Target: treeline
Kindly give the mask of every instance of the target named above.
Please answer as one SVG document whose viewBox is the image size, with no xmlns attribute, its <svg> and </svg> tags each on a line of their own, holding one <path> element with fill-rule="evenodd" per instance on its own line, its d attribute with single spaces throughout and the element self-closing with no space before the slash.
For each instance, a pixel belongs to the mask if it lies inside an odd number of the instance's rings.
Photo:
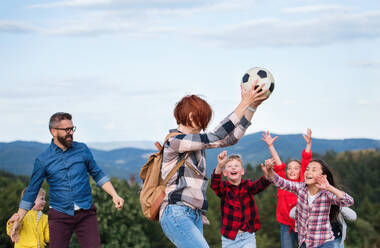
<svg viewBox="0 0 380 248">
<path fill-rule="evenodd" d="M 339 180 L 341 188 L 353 196 L 356 201 L 352 208 L 359 214 L 356 222 L 348 224 L 348 232 L 345 247 L 350 248 L 375 248 L 380 247 L 380 163 L 380 153 L 376 151 L 359 151 L 336 154 L 330 151 L 323 156 L 314 156 L 326 160 Z M 119 194 L 125 199 L 125 205 L 122 211 L 115 210 L 111 198 L 99 188 L 92 183 L 94 200 L 97 210 L 102 246 L 115 248 L 122 247 L 147 247 L 174 247 L 164 236 L 158 223 L 145 220 L 141 213 L 138 198 L 139 185 L 134 185 L 126 181 L 113 178 L 112 181 Z M 273 248 L 280 247 L 280 226 L 275 219 L 276 207 L 276 190 L 272 185 L 264 192 L 254 197 L 258 206 L 261 228 L 257 233 L 257 246 L 261 248 Z M 13 246 L 5 232 L 6 221 L 17 209 L 21 190 L 27 185 L 29 178 L 24 176 L 17 176 L 4 172 L 0 172 L 0 197 L 2 201 L 0 208 L 1 231 L 0 236 L 0 248 Z M 220 205 L 218 197 L 208 188 L 209 209 L 207 216 L 212 224 L 203 228 L 210 247 L 220 247 Z M 258 179 L 262 174 L 260 167 L 248 164 L 246 170 L 246 178 Z M 74 235 L 70 247 L 79 247 Z M 43 187 L 48 190 L 45 183 Z"/>
</svg>

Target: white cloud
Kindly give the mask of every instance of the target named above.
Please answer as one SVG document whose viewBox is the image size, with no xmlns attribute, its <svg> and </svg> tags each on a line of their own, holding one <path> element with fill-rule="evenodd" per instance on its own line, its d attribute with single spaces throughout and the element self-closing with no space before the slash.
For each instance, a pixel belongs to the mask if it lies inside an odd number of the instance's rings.
<svg viewBox="0 0 380 248">
<path fill-rule="evenodd" d="M 134 0 L 68 0 L 64 1 L 59 1 L 40 4 L 35 4 L 28 6 L 31 8 L 77 8 L 100 7 L 115 7 L 116 9 L 120 7 L 135 7 L 146 8 L 146 6 L 172 6 L 172 8 L 176 6 L 182 6 L 198 4 L 202 4 L 202 0 L 150 0 L 146 1 Z"/>
<path fill-rule="evenodd" d="M 356 100 L 356 104 L 361 105 L 369 105 L 372 103 L 367 99 L 361 98 Z"/>
<path fill-rule="evenodd" d="M 329 4 L 331 5 L 317 5 L 307 6 L 295 7 L 285 8 L 280 11 L 284 13 L 295 14 L 305 14 L 321 12 L 341 11 L 345 11 L 353 9 L 346 6 L 339 5 L 335 5 Z"/>
<path fill-rule="evenodd" d="M 117 0 L 69 0 L 69 1 L 49 2 L 50 3 L 38 4 L 31 5 L 28 7 L 33 8 L 50 8 L 69 7 L 87 7 L 102 6 L 111 4 L 117 2 L 121 2 Z"/>
<path fill-rule="evenodd" d="M 30 25 L 20 22 L 12 21 L 0 20 L 0 34 L 1 32 L 18 33 L 33 32 L 37 30 L 38 29 Z"/>
<path fill-rule="evenodd" d="M 199 31 L 195 29 L 193 34 L 201 39 L 210 40 L 221 43 L 227 46 L 240 47 L 273 46 L 291 46 L 300 45 L 313 46 L 333 43 L 337 41 L 348 40 L 372 38 L 380 37 L 380 11 L 372 11 L 356 14 L 339 14 L 326 16 L 323 18 L 316 17 L 310 18 L 305 18 L 302 20 L 288 20 L 276 18 L 246 21 L 242 23 L 234 24 L 218 28 L 204 28 Z"/>
<path fill-rule="evenodd" d="M 361 60 L 363 61 L 359 61 L 349 62 L 349 66 L 350 65 L 354 67 L 367 68 L 372 68 L 376 69 L 380 68 L 380 60 Z"/>
</svg>

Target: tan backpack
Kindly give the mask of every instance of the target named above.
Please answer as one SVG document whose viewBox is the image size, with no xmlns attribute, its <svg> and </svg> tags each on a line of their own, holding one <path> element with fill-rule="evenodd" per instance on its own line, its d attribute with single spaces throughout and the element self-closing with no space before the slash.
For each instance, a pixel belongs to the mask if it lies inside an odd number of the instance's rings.
<svg viewBox="0 0 380 248">
<path fill-rule="evenodd" d="M 143 182 L 142 188 L 140 194 L 140 204 L 144 215 L 147 219 L 158 221 L 159 217 L 159 213 L 160 207 L 165 196 L 165 191 L 166 185 L 169 180 L 177 171 L 184 162 L 185 162 L 189 155 L 189 152 L 185 155 L 183 159 L 177 163 L 164 180 L 162 180 L 161 174 L 161 170 L 163 155 L 163 147 L 157 141 L 155 144 L 159 152 L 150 155 L 147 161 L 143 166 L 140 171 L 139 176 Z M 169 138 L 173 137 L 182 133 L 175 132 L 168 134 L 163 144 L 164 146 Z"/>
</svg>

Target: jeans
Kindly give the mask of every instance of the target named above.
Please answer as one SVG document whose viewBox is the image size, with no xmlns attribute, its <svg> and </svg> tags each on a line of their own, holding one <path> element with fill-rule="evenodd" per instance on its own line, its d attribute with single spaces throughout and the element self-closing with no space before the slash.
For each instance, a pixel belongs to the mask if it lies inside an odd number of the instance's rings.
<svg viewBox="0 0 380 248">
<path fill-rule="evenodd" d="M 256 242 L 255 233 L 244 232 L 237 235 L 234 241 L 223 236 L 222 237 L 222 248 L 256 248 Z"/>
<path fill-rule="evenodd" d="M 197 209 L 195 210 L 187 206 L 178 205 L 170 204 L 165 209 L 161 217 L 160 223 L 163 231 L 166 236 L 176 247 L 183 248 L 209 248 L 208 244 L 203 235 L 202 215 L 201 211 Z"/>
<path fill-rule="evenodd" d="M 342 237 L 338 237 L 340 238 L 336 238 L 333 242 L 334 244 L 334 248 L 344 248 L 344 244 L 341 245 L 340 242 L 341 244 Z"/>
<path fill-rule="evenodd" d="M 287 225 L 281 224 L 280 232 L 281 236 L 281 248 L 294 248 L 298 247 L 298 242 L 297 233 L 296 233 Z"/>
<path fill-rule="evenodd" d="M 334 241 L 329 241 L 327 242 L 322 244 L 322 245 L 315 247 L 316 248 L 334 248 Z M 304 242 L 300 248 L 306 248 L 306 244 Z"/>
<path fill-rule="evenodd" d="M 50 239 L 49 248 L 69 248 L 70 240 L 73 232 L 75 231 L 77 238 L 79 243 L 82 248 L 100 248 L 101 246 L 100 237 L 99 233 L 96 213 L 96 209 L 93 204 L 89 210 L 82 210 L 75 211 L 74 217 L 69 215 L 58 211 L 52 208 L 49 209 L 48 216 L 49 231 L 50 235 Z"/>
</svg>

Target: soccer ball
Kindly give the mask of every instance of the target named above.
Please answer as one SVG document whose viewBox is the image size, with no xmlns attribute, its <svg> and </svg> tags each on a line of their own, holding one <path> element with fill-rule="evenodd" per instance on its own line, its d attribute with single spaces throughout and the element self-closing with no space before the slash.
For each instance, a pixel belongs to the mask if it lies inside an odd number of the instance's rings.
<svg viewBox="0 0 380 248">
<path fill-rule="evenodd" d="M 267 93 L 265 94 L 268 98 L 272 92 L 273 92 L 275 84 L 274 83 L 274 78 L 273 76 L 267 69 L 259 67 L 253 67 L 246 72 L 242 78 L 242 82 L 244 86 L 247 90 L 251 88 L 255 81 L 258 80 L 258 82 L 256 86 L 255 85 L 255 89 L 264 83 L 262 90 L 264 90 L 268 89 Z"/>
</svg>

